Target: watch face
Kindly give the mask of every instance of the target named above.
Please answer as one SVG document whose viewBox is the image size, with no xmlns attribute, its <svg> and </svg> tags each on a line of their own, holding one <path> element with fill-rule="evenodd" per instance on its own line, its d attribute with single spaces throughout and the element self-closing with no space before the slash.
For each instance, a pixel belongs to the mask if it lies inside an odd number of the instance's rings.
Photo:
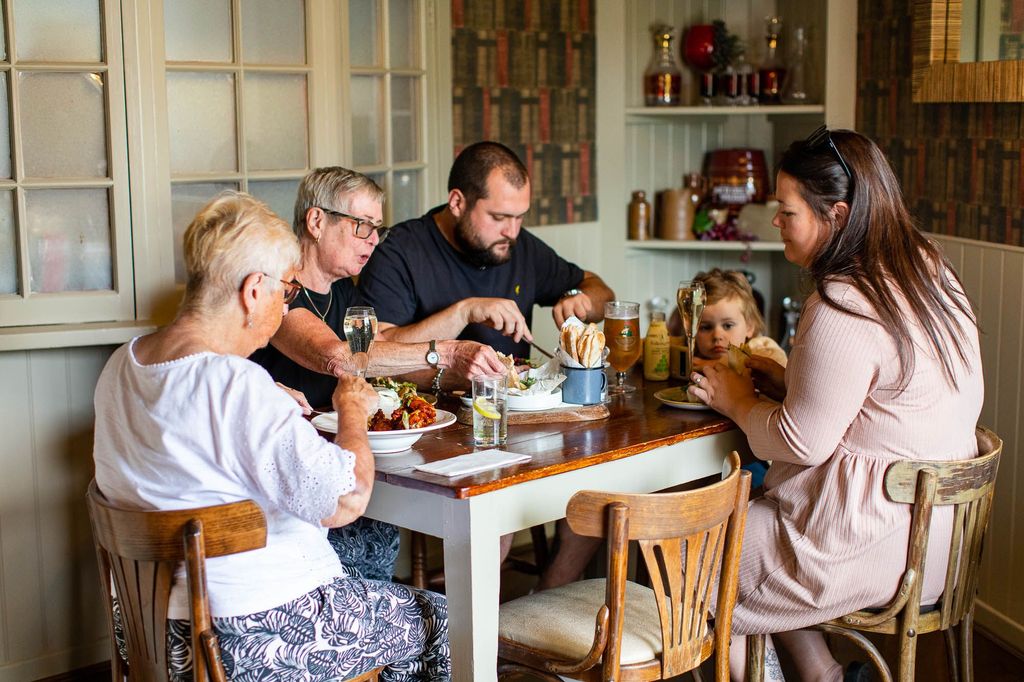
<svg viewBox="0 0 1024 682">
<path fill-rule="evenodd" d="M 436 351 L 432 350 L 427 352 L 426 358 L 427 362 L 435 367 L 437 365 L 440 359 L 439 355 Z"/>
</svg>

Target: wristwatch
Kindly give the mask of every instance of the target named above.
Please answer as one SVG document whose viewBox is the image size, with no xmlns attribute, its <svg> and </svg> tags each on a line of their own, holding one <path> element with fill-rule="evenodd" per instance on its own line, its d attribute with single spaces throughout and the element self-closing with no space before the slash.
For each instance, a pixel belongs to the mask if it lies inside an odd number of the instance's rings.
<svg viewBox="0 0 1024 682">
<path fill-rule="evenodd" d="M 571 297 L 583 293 L 582 289 L 576 288 L 571 288 L 562 294 L 561 298 Z"/>
<path fill-rule="evenodd" d="M 437 368 L 440 361 L 440 356 L 436 349 L 436 340 L 431 340 L 429 343 L 429 348 L 425 356 L 426 361 L 432 368 Z"/>
</svg>

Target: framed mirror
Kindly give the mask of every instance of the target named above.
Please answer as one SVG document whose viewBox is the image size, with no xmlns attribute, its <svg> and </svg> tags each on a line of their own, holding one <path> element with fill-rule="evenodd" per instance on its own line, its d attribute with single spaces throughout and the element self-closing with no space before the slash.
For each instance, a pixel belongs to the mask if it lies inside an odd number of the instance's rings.
<svg viewBox="0 0 1024 682">
<path fill-rule="evenodd" d="M 963 9 L 962 0 L 914 0 L 913 47 L 913 101 L 918 103 L 941 102 L 1024 102 L 1024 60 L 960 63 L 961 22 Z"/>
</svg>

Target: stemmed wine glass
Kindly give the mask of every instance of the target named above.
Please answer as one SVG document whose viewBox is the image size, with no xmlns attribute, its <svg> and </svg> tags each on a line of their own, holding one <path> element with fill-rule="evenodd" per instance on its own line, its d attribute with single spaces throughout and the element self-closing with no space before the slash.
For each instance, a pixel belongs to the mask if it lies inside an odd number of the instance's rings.
<svg viewBox="0 0 1024 682">
<path fill-rule="evenodd" d="M 369 360 L 368 355 L 377 331 L 378 321 L 374 309 L 367 306 L 352 306 L 347 309 L 344 317 L 343 330 L 357 368 L 356 375 L 361 378 L 365 377 Z"/>
<path fill-rule="evenodd" d="M 688 381 L 693 371 L 693 359 L 695 351 L 696 337 L 699 328 L 701 316 L 705 305 L 706 293 L 702 281 L 681 281 L 677 293 L 677 304 L 687 342 L 688 351 L 686 361 L 686 371 L 685 375 Z"/>
<path fill-rule="evenodd" d="M 636 387 L 625 383 L 626 373 L 640 357 L 641 349 L 639 330 L 639 303 L 626 301 L 612 301 L 605 303 L 604 314 L 604 333 L 609 350 L 608 361 L 616 371 L 616 384 L 608 388 L 608 394 L 621 394 L 635 391 Z"/>
</svg>

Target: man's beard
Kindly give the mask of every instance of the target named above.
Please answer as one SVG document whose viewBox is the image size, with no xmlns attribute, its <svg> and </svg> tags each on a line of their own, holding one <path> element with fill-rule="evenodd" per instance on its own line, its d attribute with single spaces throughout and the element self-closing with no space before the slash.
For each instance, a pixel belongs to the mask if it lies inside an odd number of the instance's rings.
<svg viewBox="0 0 1024 682">
<path fill-rule="evenodd" d="M 468 215 L 463 215 L 458 218 L 455 225 L 454 236 L 455 244 L 466 261 L 476 267 L 487 267 L 500 265 L 510 260 L 512 250 L 517 240 L 502 238 L 490 244 L 483 244 L 473 228 L 472 224 Z M 509 246 L 503 253 L 497 253 L 497 247 L 505 244 Z"/>
</svg>

